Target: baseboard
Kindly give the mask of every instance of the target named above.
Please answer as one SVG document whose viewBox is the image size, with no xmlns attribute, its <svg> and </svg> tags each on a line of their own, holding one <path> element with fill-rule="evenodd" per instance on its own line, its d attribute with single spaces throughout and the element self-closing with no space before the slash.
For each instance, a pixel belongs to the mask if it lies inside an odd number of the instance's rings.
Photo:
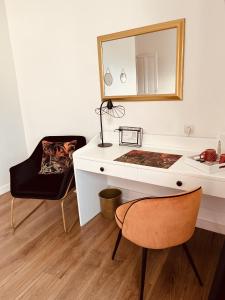
<svg viewBox="0 0 225 300">
<path fill-rule="evenodd" d="M 1 195 L 9 191 L 10 189 L 10 184 L 6 184 L 2 186 L 0 186 L 0 195 Z"/>
<path fill-rule="evenodd" d="M 225 235 L 225 225 L 223 224 L 221 224 L 207 220 L 200 218 L 197 219 L 196 227 L 197 227 L 210 231 L 217 233 L 219 233 Z"/>
</svg>

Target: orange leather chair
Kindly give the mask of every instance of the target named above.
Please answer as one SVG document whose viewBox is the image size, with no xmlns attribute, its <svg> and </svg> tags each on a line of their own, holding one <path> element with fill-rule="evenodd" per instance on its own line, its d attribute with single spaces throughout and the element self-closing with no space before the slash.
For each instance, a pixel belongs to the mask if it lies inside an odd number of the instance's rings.
<svg viewBox="0 0 225 300">
<path fill-rule="evenodd" d="M 203 285 L 202 281 L 188 249 L 186 243 L 192 236 L 194 232 L 201 199 L 202 191 L 201 187 L 200 187 L 192 191 L 176 195 L 152 198 L 150 197 L 134 200 L 126 203 L 117 208 L 115 216 L 116 221 L 120 229 L 116 242 L 112 256 L 112 260 L 114 258 L 122 236 L 139 246 L 143 247 L 142 258 L 141 280 L 140 293 L 140 299 L 143 300 L 144 290 L 144 286 L 146 266 L 147 256 L 147 249 L 163 249 L 179 245 L 182 245 L 184 250 L 196 276 L 201 286 Z"/>
</svg>

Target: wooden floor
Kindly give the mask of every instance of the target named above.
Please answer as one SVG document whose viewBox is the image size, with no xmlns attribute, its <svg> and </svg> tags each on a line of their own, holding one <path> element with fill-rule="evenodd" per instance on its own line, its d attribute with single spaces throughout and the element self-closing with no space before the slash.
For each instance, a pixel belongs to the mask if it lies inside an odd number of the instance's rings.
<svg viewBox="0 0 225 300">
<path fill-rule="evenodd" d="M 83 228 L 79 226 L 77 210 L 73 207 L 75 199 L 73 195 L 69 198 L 70 205 L 68 209 L 69 219 L 76 218 L 75 228 L 68 234 L 64 234 L 59 203 L 50 201 L 45 204 L 37 211 L 13 233 L 9 226 L 10 214 L 10 193 L 0 196 L 0 300 L 27 299 L 47 299 L 74 300 L 78 299 L 87 300 L 113 300 L 138 299 L 141 250 L 138 247 L 123 239 L 119 248 L 115 261 L 111 261 L 111 254 L 118 231 L 115 222 L 107 220 L 99 215 Z M 156 251 L 149 250 L 145 290 L 145 299 L 160 300 L 197 300 L 206 299 L 216 266 L 219 254 L 223 241 L 223 236 L 202 230 L 197 229 L 195 235 L 189 243 L 189 247 L 193 255 L 205 283 L 204 289 L 200 287 L 181 248 L 177 247 L 172 249 Z M 19 199 L 16 203 L 17 217 L 20 218 L 38 202 Z"/>
</svg>

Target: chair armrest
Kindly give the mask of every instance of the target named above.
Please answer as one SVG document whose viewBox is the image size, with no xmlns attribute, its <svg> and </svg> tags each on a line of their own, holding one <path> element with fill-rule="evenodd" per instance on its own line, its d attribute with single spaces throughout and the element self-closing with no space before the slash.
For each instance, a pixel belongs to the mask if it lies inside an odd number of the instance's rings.
<svg viewBox="0 0 225 300">
<path fill-rule="evenodd" d="M 10 179 L 11 191 L 15 189 L 13 188 L 21 184 L 37 174 L 40 169 L 40 166 L 36 164 L 38 163 L 29 157 L 28 159 L 10 168 L 9 173 L 10 171 Z"/>
</svg>

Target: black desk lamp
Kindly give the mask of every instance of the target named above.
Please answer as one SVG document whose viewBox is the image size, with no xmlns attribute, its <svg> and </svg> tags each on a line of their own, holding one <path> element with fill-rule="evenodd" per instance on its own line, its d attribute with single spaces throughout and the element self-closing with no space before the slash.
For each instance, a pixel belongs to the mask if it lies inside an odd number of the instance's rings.
<svg viewBox="0 0 225 300">
<path fill-rule="evenodd" d="M 125 113 L 125 109 L 124 107 L 120 105 L 114 106 L 111 100 L 109 99 L 110 100 L 105 100 L 101 103 L 100 107 L 95 109 L 95 112 L 100 115 L 100 119 L 101 135 L 101 143 L 97 145 L 100 147 L 109 147 L 113 145 L 110 143 L 104 143 L 103 136 L 102 116 L 102 115 L 106 113 L 113 117 L 114 118 L 119 118 L 123 117 Z M 103 104 L 107 103 L 106 104 L 106 105 Z"/>
</svg>

